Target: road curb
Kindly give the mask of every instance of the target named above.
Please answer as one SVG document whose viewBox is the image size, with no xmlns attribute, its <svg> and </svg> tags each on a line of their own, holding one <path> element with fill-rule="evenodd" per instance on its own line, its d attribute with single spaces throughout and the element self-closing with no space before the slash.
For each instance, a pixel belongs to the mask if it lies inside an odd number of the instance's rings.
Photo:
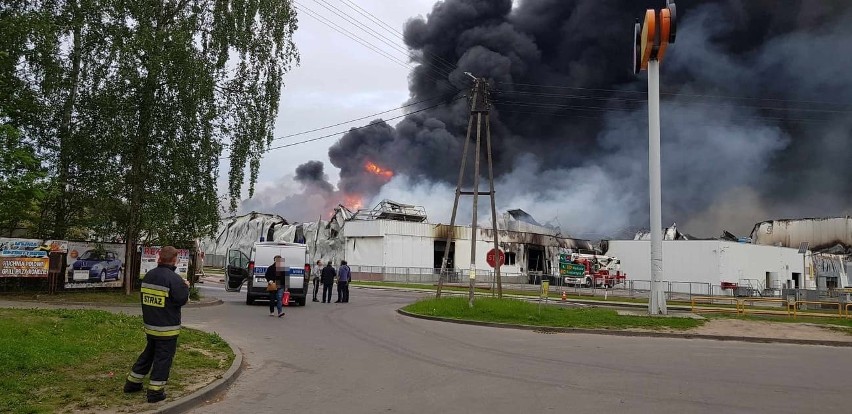
<svg viewBox="0 0 852 414">
<path fill-rule="evenodd" d="M 799 345 L 811 345 L 841 347 L 852 347 L 852 342 L 816 340 L 748 337 L 698 334 L 683 334 L 660 332 L 613 330 L 559 327 L 552 327 L 486 322 L 430 316 L 411 313 L 400 308 L 396 311 L 403 316 L 421 319 L 460 324 L 509 329 L 563 333 L 590 334 L 617 336 L 686 339 L 698 339 L 755 343 L 775 343 Z"/>
<path fill-rule="evenodd" d="M 9 303 L 32 304 L 41 304 L 53 306 L 80 306 L 98 308 L 139 308 L 140 304 L 138 303 L 105 303 L 83 302 L 51 302 L 39 300 L 21 300 L 18 299 L 14 300 L 4 300 Z M 215 299 L 217 300 L 206 302 L 190 302 L 183 306 L 183 308 L 200 308 L 220 305 L 224 303 L 221 299 Z M 3 299 L 1 295 L 0 299 Z"/>
<path fill-rule="evenodd" d="M 141 413 L 144 414 L 179 414 L 200 406 L 212 400 L 219 394 L 225 391 L 239 376 L 245 368 L 246 364 L 240 349 L 227 339 L 223 338 L 235 355 L 234 360 L 230 368 L 225 372 L 221 378 L 190 394 L 160 407 Z"/>
</svg>

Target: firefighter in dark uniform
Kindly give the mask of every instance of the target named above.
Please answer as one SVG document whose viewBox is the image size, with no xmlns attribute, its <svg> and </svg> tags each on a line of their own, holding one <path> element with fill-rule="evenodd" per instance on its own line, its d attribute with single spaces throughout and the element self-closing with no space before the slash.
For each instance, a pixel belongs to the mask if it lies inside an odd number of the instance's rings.
<svg viewBox="0 0 852 414">
<path fill-rule="evenodd" d="M 137 360 L 127 378 L 124 387 L 125 393 L 142 391 L 144 377 L 150 373 L 147 400 L 151 404 L 166 399 L 165 387 L 176 350 L 178 337 L 181 327 L 181 307 L 187 303 L 189 296 L 189 282 L 175 273 L 178 250 L 170 245 L 160 250 L 157 268 L 150 270 L 142 279 L 141 297 L 144 327 L 147 339 L 146 347 Z"/>
</svg>

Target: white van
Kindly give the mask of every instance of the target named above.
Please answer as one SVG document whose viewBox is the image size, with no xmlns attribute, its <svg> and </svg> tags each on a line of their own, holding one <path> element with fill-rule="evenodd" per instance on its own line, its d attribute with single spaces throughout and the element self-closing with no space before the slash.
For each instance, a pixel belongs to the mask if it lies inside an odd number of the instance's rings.
<svg viewBox="0 0 852 414">
<path fill-rule="evenodd" d="M 305 306 L 310 274 L 310 267 L 306 244 L 278 242 L 255 242 L 248 256 L 238 250 L 231 250 L 228 254 L 228 266 L 225 274 L 226 290 L 232 292 L 240 292 L 243 283 L 247 283 L 247 290 L 246 303 L 250 305 L 256 300 L 268 300 L 269 295 L 266 289 L 265 273 L 268 267 L 274 263 L 274 257 L 279 254 L 285 261 L 285 269 L 287 276 L 284 288 L 290 291 L 290 301 L 294 301 L 301 306 Z"/>
</svg>

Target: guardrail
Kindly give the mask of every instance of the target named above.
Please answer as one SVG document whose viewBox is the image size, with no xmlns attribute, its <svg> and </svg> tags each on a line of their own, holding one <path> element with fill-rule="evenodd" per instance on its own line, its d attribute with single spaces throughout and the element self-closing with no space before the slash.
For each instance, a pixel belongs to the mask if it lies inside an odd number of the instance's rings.
<svg viewBox="0 0 852 414">
<path fill-rule="evenodd" d="M 794 318 L 797 316 L 799 305 L 803 304 L 806 305 L 810 304 L 824 306 L 822 305 L 826 305 L 837 306 L 838 310 L 838 317 L 844 317 L 843 312 L 843 303 L 839 302 L 812 301 L 795 301 L 796 305 L 793 313 Z M 846 317 L 848 318 L 848 309 L 849 304 L 846 305 L 847 313 Z"/>
<path fill-rule="evenodd" d="M 837 306 L 837 317 L 846 318 L 850 318 L 852 307 L 852 303 L 823 301 L 816 301 L 770 298 L 746 298 L 730 297 L 708 296 L 693 296 L 690 301 L 692 312 L 734 312 L 741 315 L 752 314 L 761 314 L 778 315 L 783 313 L 794 318 L 794 319 L 800 315 L 799 308 L 804 305 Z M 701 304 L 710 305 L 734 305 L 734 308 L 700 308 Z M 756 308 L 754 304 L 762 304 L 777 305 L 778 310 L 768 309 L 766 307 Z M 806 316 L 835 316 L 834 314 L 820 313 L 815 313 L 811 312 Z"/>
<path fill-rule="evenodd" d="M 706 296 L 695 296 L 691 298 L 691 311 L 696 312 L 696 304 L 704 303 L 712 305 L 718 304 L 717 301 L 728 302 L 721 304 L 735 305 L 735 309 L 717 308 L 704 310 L 708 312 L 726 312 L 732 310 L 738 314 L 740 313 L 740 306 L 738 298 L 730 297 Z"/>
<path fill-rule="evenodd" d="M 746 304 L 750 304 L 754 309 L 754 303 L 764 303 L 785 305 L 787 316 L 795 316 L 796 301 L 791 301 L 786 299 L 768 298 L 738 298 L 740 313 L 744 315 L 746 314 Z M 752 309 L 750 313 L 759 314 L 778 314 L 778 311 L 768 310 Z"/>
</svg>

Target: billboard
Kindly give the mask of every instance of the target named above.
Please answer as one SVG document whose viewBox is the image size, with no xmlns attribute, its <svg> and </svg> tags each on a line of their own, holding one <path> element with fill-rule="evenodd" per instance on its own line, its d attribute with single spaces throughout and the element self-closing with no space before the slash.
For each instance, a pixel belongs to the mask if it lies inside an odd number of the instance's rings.
<svg viewBox="0 0 852 414">
<path fill-rule="evenodd" d="M 142 248 L 140 272 L 140 279 L 149 271 L 157 267 L 157 264 L 159 257 L 160 246 L 150 246 Z M 178 259 L 175 272 L 185 279 L 188 277 L 188 270 L 190 259 L 190 251 L 187 249 L 178 249 Z"/>
<path fill-rule="evenodd" d="M 123 286 L 123 279 L 125 255 L 125 244 L 86 242 L 68 242 L 67 266 L 64 273 L 65 274 L 65 289 L 109 287 L 119 288 Z"/>
<path fill-rule="evenodd" d="M 49 253 L 54 252 L 63 253 L 67 252 L 67 241 L 8 238 L 0 238 L 0 278 L 47 278 L 49 267 Z"/>
</svg>

